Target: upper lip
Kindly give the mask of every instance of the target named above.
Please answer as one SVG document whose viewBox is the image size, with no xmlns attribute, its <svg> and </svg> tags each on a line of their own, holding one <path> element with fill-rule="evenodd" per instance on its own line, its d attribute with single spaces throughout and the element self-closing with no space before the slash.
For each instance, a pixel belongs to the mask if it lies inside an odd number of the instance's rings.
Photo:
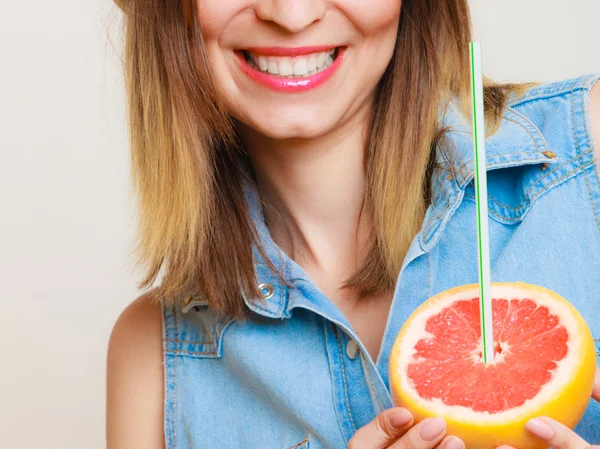
<svg viewBox="0 0 600 449">
<path fill-rule="evenodd" d="M 288 47 L 278 47 L 274 46 L 268 47 L 248 47 L 243 49 L 243 51 L 249 51 L 255 54 L 267 56 L 290 56 L 290 57 L 320 52 L 331 51 L 339 46 L 333 45 L 320 45 L 318 46 Z"/>
</svg>

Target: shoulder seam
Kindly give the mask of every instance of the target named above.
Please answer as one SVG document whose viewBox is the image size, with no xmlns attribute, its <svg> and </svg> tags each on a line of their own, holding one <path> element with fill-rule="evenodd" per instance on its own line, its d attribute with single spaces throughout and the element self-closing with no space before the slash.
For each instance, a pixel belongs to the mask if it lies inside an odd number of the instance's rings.
<svg viewBox="0 0 600 449">
<path fill-rule="evenodd" d="M 578 90 L 586 89 L 590 89 L 593 84 L 600 79 L 600 73 L 595 74 L 590 74 L 575 78 L 542 84 L 532 88 L 522 96 L 509 103 L 508 106 L 512 108 L 525 104 L 532 101 L 556 97 L 563 95 L 572 93 Z"/>
</svg>

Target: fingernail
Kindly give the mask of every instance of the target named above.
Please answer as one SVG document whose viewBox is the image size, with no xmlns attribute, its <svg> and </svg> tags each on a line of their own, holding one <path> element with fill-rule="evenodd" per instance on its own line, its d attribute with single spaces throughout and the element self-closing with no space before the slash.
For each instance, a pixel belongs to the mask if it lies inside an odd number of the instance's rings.
<svg viewBox="0 0 600 449">
<path fill-rule="evenodd" d="M 541 420 L 536 418 L 531 420 L 527 422 L 525 428 L 530 432 L 541 439 L 546 441 L 552 439 L 555 435 L 554 430 L 548 424 Z"/>
<path fill-rule="evenodd" d="M 464 442 L 460 439 L 456 437 L 452 436 L 447 439 L 442 446 L 441 449 L 464 449 L 465 447 Z"/>
<path fill-rule="evenodd" d="M 409 423 L 412 419 L 412 415 L 408 410 L 404 409 L 399 409 L 390 419 L 390 424 L 395 428 L 400 428 L 404 426 Z"/>
<path fill-rule="evenodd" d="M 442 433 L 446 428 L 446 423 L 441 417 L 438 417 L 428 420 L 419 431 L 419 437 L 424 441 L 432 441 Z"/>
</svg>

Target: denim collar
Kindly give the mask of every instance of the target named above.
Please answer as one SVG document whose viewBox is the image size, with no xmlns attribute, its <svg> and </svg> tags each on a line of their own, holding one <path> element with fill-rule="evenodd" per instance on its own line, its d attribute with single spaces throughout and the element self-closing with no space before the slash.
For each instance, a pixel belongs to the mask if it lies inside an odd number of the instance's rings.
<svg viewBox="0 0 600 449">
<path fill-rule="evenodd" d="M 445 137 L 434 151 L 434 169 L 432 175 L 432 195 L 431 204 L 427 211 L 420 235 L 420 244 L 424 251 L 429 251 L 436 243 L 448 220 L 463 198 L 465 188 L 473 181 L 475 168 L 472 132 L 472 125 L 459 112 L 457 107 L 451 104 L 443 116 L 442 124 L 448 130 Z M 512 108 L 507 107 L 497 130 L 494 134 L 486 139 L 486 162 L 488 171 L 520 166 L 538 164 L 553 164 L 557 162 L 556 154 L 550 150 L 546 141 L 539 129 L 527 118 Z"/>
<path fill-rule="evenodd" d="M 486 139 L 486 161 L 488 170 L 523 165 L 531 163 L 545 163 L 552 162 L 555 156 L 549 149 L 546 140 L 536 126 L 524 116 L 508 106 L 504 111 L 502 119 L 496 132 Z M 458 112 L 458 108 L 451 104 L 447 109 L 443 117 L 442 123 L 444 128 L 448 129 L 445 141 L 436 148 L 435 160 L 437 164 L 442 166 L 450 172 L 455 186 L 460 189 L 464 189 L 474 176 L 474 158 L 472 130 L 471 124 Z"/>
<path fill-rule="evenodd" d="M 434 158 L 435 166 L 432 175 L 432 201 L 427 211 L 422 228 L 410 247 L 403 266 L 420 255 L 431 250 L 437 241 L 451 215 L 463 199 L 464 191 L 474 177 L 474 156 L 471 124 L 458 112 L 458 107 L 450 105 L 444 113 L 442 123 L 448 131 L 445 138 L 435 150 Z M 486 140 L 486 155 L 487 169 L 492 170 L 532 164 L 551 164 L 556 162 L 556 156 L 549 148 L 542 134 L 533 123 L 513 109 L 506 108 L 498 130 Z M 284 318 L 289 316 L 293 308 L 299 306 L 311 308 L 302 295 L 297 294 L 282 282 L 278 275 L 271 270 L 255 246 L 253 252 L 257 282 L 263 294 L 262 300 L 244 297 L 245 303 L 252 311 L 270 318 Z M 284 276 L 289 283 L 311 290 L 312 295 L 321 296 L 303 269 L 284 253 L 273 240 L 265 222 L 260 198 L 255 183 L 245 178 L 244 187 L 246 199 L 262 245 L 269 260 Z M 320 301 L 319 310 L 327 309 L 328 314 L 336 314 L 335 307 L 325 301 Z"/>
</svg>

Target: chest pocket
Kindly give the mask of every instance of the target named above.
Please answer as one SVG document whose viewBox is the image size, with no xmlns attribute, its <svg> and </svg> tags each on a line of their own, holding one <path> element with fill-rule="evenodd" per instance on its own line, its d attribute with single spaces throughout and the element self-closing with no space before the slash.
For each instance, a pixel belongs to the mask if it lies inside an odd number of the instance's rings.
<svg viewBox="0 0 600 449">
<path fill-rule="evenodd" d="M 503 224 L 515 224 L 523 220 L 533 204 L 550 186 L 544 186 L 543 180 L 546 172 L 553 169 L 546 164 L 537 163 L 533 165 L 523 165 L 515 167 L 495 169 L 487 172 L 488 190 L 488 210 L 491 218 Z M 465 189 L 465 199 L 475 202 L 475 193 L 474 184 L 472 180 Z"/>
<path fill-rule="evenodd" d="M 225 331 L 229 325 L 233 322 L 233 318 L 221 315 L 208 308 L 208 303 L 200 297 L 187 297 L 182 304 L 169 307 L 164 309 L 163 317 L 164 329 L 164 348 L 166 353 L 185 355 L 194 358 L 220 358 L 222 354 L 222 344 Z"/>
</svg>

